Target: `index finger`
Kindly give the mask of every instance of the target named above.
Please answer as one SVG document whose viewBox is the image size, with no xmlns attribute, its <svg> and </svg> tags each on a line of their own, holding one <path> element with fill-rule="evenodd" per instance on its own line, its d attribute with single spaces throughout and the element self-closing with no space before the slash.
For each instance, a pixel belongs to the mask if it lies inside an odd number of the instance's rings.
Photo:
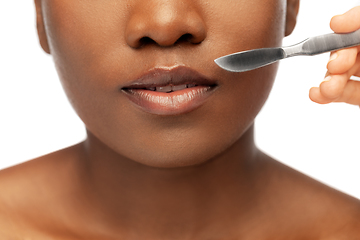
<svg viewBox="0 0 360 240">
<path fill-rule="evenodd" d="M 355 31 L 359 29 L 360 29 L 360 6 L 358 6 L 353 8 L 344 14 L 335 16 L 331 19 L 330 26 L 333 31 L 337 33 L 346 33 Z"/>
</svg>

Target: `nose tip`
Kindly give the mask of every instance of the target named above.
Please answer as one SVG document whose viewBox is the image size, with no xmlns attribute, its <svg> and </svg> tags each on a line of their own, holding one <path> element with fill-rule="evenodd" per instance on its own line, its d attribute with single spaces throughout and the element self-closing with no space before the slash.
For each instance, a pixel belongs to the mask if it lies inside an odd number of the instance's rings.
<svg viewBox="0 0 360 240">
<path fill-rule="evenodd" d="M 179 8 L 176 6 L 168 6 L 159 8 L 153 7 L 153 11 L 149 10 L 145 12 L 143 11 L 133 14 L 127 24 L 126 31 L 125 30 L 126 41 L 129 46 L 133 48 L 138 48 L 148 44 L 156 44 L 163 47 L 168 47 L 183 42 L 189 42 L 193 44 L 201 43 L 206 37 L 206 30 L 204 22 L 201 17 L 196 11 L 183 8 Z"/>
</svg>

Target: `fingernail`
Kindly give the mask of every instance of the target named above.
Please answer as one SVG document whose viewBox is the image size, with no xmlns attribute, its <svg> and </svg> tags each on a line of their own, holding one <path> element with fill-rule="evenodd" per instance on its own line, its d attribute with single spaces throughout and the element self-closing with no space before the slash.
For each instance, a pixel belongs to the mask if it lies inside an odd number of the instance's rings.
<svg viewBox="0 0 360 240">
<path fill-rule="evenodd" d="M 334 60 L 338 57 L 338 54 L 336 53 L 332 53 L 334 54 L 331 54 L 329 61 L 330 62 Z"/>
<path fill-rule="evenodd" d="M 331 76 L 327 76 L 323 81 L 323 82 L 327 82 L 331 80 L 332 77 Z"/>
</svg>

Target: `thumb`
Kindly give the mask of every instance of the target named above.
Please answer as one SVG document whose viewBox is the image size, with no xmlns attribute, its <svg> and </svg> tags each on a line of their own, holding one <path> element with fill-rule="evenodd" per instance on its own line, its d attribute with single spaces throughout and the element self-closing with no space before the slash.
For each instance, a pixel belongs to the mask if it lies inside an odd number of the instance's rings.
<svg viewBox="0 0 360 240">
<path fill-rule="evenodd" d="M 331 19 L 330 26 L 333 31 L 337 33 L 346 33 L 355 31 L 359 29 L 360 29 L 360 6 L 356 6 L 358 7 L 353 8 L 344 14 L 335 16 Z"/>
</svg>

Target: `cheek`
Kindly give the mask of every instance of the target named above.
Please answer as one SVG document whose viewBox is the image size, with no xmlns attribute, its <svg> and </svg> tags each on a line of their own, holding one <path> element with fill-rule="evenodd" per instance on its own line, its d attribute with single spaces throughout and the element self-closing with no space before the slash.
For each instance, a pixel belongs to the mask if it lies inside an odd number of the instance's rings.
<svg viewBox="0 0 360 240">
<path fill-rule="evenodd" d="M 121 30 L 125 28 L 126 22 L 123 18 L 127 14 L 127 9 L 126 4 L 121 1 L 115 0 L 107 0 L 105 5 L 103 1 L 71 0 L 44 0 L 45 23 L 49 44 L 54 61 L 63 84 L 70 84 L 76 82 L 77 85 L 82 85 L 95 88 L 104 88 L 113 87 L 114 84 L 106 80 L 112 72 L 108 71 L 113 66 L 126 66 L 127 61 L 119 53 L 118 49 L 123 48 L 124 44 L 124 36 Z M 78 86 L 72 85 L 69 87 L 65 86 L 65 90 Z M 115 78 L 120 78 L 123 76 L 119 75 Z M 99 83 L 99 79 L 104 80 Z"/>
<path fill-rule="evenodd" d="M 227 54 L 232 52 L 248 50 L 255 48 L 281 46 L 282 38 L 284 37 L 286 12 L 286 1 L 282 0 L 256 0 L 250 1 L 246 0 L 236 0 L 234 1 L 218 3 L 209 8 L 207 16 L 209 24 L 209 30 L 212 34 L 210 35 L 213 41 L 217 44 L 221 44 L 223 51 Z"/>
<path fill-rule="evenodd" d="M 236 0 L 226 4 L 220 3 L 208 9 L 207 20 L 209 28 L 209 44 L 212 44 L 211 49 L 218 55 L 211 56 L 214 58 L 236 52 L 259 48 L 281 46 L 285 30 L 286 6 L 286 1 L 280 0 L 258 0 L 248 1 Z M 271 90 L 276 75 L 278 64 L 274 64 L 256 70 L 243 73 L 232 73 L 219 70 L 218 75 L 222 75 L 227 83 L 223 87 L 222 102 L 227 110 L 223 109 L 225 115 L 231 116 L 232 130 L 236 129 L 236 138 L 242 135 L 244 128 L 251 124 L 265 102 Z"/>
<path fill-rule="evenodd" d="M 87 115 L 96 108 L 101 106 L 101 110 L 109 108 L 105 105 L 104 100 L 109 98 L 109 94 L 118 94 L 119 79 L 126 78 L 127 74 L 126 71 L 122 71 L 121 66 L 125 69 L 129 61 L 118 51 L 124 47 L 124 36 L 121 30 L 125 28 L 126 23 L 123 18 L 128 12 L 125 2 L 114 0 L 107 0 L 105 5 L 103 1 L 71 0 L 45 0 L 43 5 L 45 24 L 52 56 L 61 82 L 66 93 L 72 105 L 81 118 L 85 120 Z M 91 119 L 100 115 L 92 113 Z"/>
<path fill-rule="evenodd" d="M 259 69 L 256 71 L 234 74 L 237 76 L 231 76 L 234 78 L 229 78 L 229 84 L 220 89 L 224 93 L 221 104 L 218 108 L 222 116 L 224 116 L 226 126 L 223 132 L 226 132 L 228 137 L 233 140 L 239 139 L 247 128 L 253 124 L 255 118 L 263 106 L 269 95 L 276 75 L 278 64 L 273 64 L 273 65 Z"/>
</svg>

